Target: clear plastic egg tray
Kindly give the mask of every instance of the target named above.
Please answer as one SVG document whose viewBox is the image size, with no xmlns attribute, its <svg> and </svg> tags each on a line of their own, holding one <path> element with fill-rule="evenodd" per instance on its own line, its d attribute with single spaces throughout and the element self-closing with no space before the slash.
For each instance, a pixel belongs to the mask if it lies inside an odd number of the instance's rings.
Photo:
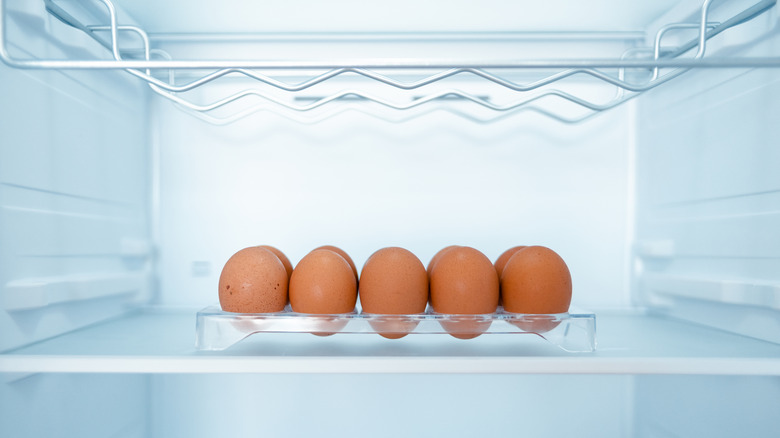
<svg viewBox="0 0 780 438">
<path fill-rule="evenodd" d="M 593 352 L 596 346 L 596 319 L 593 313 L 572 312 L 559 314 L 518 314 L 505 312 L 501 307 L 493 314 L 467 315 L 438 314 L 428 309 L 425 313 L 406 315 L 383 315 L 354 312 L 345 314 L 319 315 L 295 313 L 288 308 L 283 312 L 255 314 L 224 312 L 217 304 L 198 311 L 196 323 L 196 349 L 201 350 L 223 350 L 253 334 L 276 333 L 310 333 L 322 336 L 344 333 L 381 335 L 388 338 L 399 338 L 406 334 L 440 334 L 465 339 L 496 334 L 536 335 L 567 352 Z"/>
</svg>

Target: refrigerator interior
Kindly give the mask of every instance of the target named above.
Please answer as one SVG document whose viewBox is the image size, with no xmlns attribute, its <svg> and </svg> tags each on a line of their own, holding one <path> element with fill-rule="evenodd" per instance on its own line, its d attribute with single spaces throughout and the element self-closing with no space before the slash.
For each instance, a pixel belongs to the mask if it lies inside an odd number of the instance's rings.
<svg viewBox="0 0 780 438">
<path fill-rule="evenodd" d="M 104 2 L 3 0 L 0 126 L 0 436 L 204 436 L 250 434 L 310 436 L 314 433 L 370 433 L 377 436 L 518 431 L 529 436 L 776 436 L 780 431 L 773 414 L 780 396 L 780 184 L 777 116 L 780 104 L 778 14 L 773 2 L 714 1 L 711 29 L 756 4 L 756 16 L 708 39 L 706 57 L 716 68 L 699 66 L 638 95 L 581 72 L 528 92 L 511 90 L 468 70 L 419 87 L 399 89 L 365 75 L 369 70 L 409 85 L 447 68 L 349 70 L 299 91 L 288 92 L 237 71 L 189 91 L 159 94 L 142 80 L 122 70 L 23 66 L 27 60 L 117 60 L 89 32 L 106 42 L 107 28 L 74 29 L 44 10 L 61 8 L 86 24 L 107 24 Z M 474 246 L 492 260 L 511 245 L 536 244 L 551 247 L 567 261 L 574 283 L 572 307 L 596 313 L 598 346 L 594 353 L 568 353 L 535 336 L 485 335 L 465 342 L 446 335 L 411 335 L 397 341 L 360 333 L 318 337 L 305 334 L 257 333 L 222 352 L 195 350 L 195 312 L 217 302 L 217 279 L 226 260 L 239 248 L 266 243 L 282 249 L 294 264 L 317 245 L 334 244 L 346 250 L 360 267 L 377 248 L 401 245 L 427 263 L 436 251 L 450 244 Z M 541 5 L 522 2 L 387 4 L 280 2 L 249 5 L 236 1 L 193 7 L 182 2 L 115 1 L 121 22 L 148 31 L 155 60 L 263 61 L 368 64 L 382 59 L 482 64 L 529 60 L 635 60 L 665 24 L 698 22 L 701 1 L 665 1 L 634 5 L 611 1 Z M 565 68 L 488 69 L 476 70 L 527 85 Z M 253 69 L 287 84 L 299 84 L 332 70 L 320 68 Z M 153 77 L 183 85 L 217 69 L 155 70 Z M 689 26 L 665 33 L 663 48 L 672 51 L 696 39 L 697 28 Z M 137 32 L 129 28 L 118 40 L 128 61 L 145 56 Z M 613 77 L 640 84 L 653 70 L 635 67 Z M 192 109 L 247 90 L 262 90 L 213 109 Z M 627 100 L 601 112 L 576 101 L 606 103 Z M 528 98 L 532 100 L 513 109 L 491 110 Z M 694 46 L 677 59 L 691 59 Z"/>
</svg>

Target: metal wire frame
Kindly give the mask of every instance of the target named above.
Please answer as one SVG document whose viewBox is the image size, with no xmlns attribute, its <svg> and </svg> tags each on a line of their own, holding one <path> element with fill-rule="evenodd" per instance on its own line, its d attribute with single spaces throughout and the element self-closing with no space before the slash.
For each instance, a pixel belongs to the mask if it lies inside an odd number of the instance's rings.
<svg viewBox="0 0 780 438">
<path fill-rule="evenodd" d="M 570 68 L 529 84 L 517 84 L 475 67 L 454 67 L 420 80 L 408 83 L 395 80 L 365 68 L 357 67 L 338 67 L 298 84 L 289 84 L 244 68 L 231 67 L 218 70 L 197 80 L 181 85 L 160 81 L 153 77 L 144 79 L 168 91 L 177 92 L 187 91 L 232 73 L 237 73 L 286 91 L 300 91 L 340 75 L 351 73 L 361 75 L 400 89 L 408 90 L 418 88 L 458 74 L 469 73 L 483 78 L 514 91 L 530 91 L 576 74 L 590 75 L 598 79 L 631 91 L 646 91 L 645 85 L 637 85 L 621 80 L 592 68 Z M 745 22 L 761 14 L 774 5 L 777 0 L 763 0 L 721 24 L 707 23 L 709 6 L 713 0 L 706 0 L 702 7 L 701 23 L 684 23 L 665 26 L 657 33 L 653 63 L 645 65 L 624 65 L 632 61 L 621 58 L 617 67 L 623 68 L 636 67 L 651 67 L 657 72 L 660 68 L 674 65 L 663 65 L 670 59 L 662 59 L 660 55 L 660 39 L 667 31 L 678 28 L 699 28 L 699 37 L 679 47 L 674 52 L 665 54 L 665 58 L 675 58 L 693 48 L 699 48 L 692 60 L 702 60 L 704 53 L 707 39 L 711 38 L 725 30 Z M 98 28 L 105 30 L 105 26 L 84 26 L 71 17 L 51 0 L 45 0 L 50 11 L 67 24 L 87 32 Z M 112 29 L 110 45 L 106 46 L 113 51 L 117 63 L 124 63 L 116 48 L 118 36 L 116 32 Z M 116 10 L 112 6 L 107 8 L 111 17 L 112 27 L 116 28 Z M 276 68 L 296 68 L 296 63 L 292 62 Z M 383 66 L 384 68 L 405 67 L 401 64 Z M 201 64 L 194 65 L 188 61 L 188 67 L 200 68 Z M 110 0 L 98 0 L 109 5 Z M 142 38 L 148 42 L 147 36 L 143 33 Z M 243 61 L 237 61 L 232 64 L 238 64 Z M 538 67 L 547 66 L 534 64 Z M 147 57 L 147 61 L 154 62 Z"/>
<path fill-rule="evenodd" d="M 731 66 L 730 62 L 710 65 L 702 63 L 708 39 L 727 29 L 754 18 L 773 6 L 776 0 L 763 0 L 722 23 L 711 23 L 707 21 L 710 6 L 713 0 L 705 0 L 701 8 L 699 23 L 676 23 L 665 26 L 656 33 L 651 61 L 628 59 L 626 55 L 611 63 L 619 67 L 617 78 L 593 67 L 606 64 L 602 61 L 591 60 L 592 67 L 575 67 L 564 70 L 530 83 L 518 84 L 476 67 L 465 65 L 450 68 L 414 82 L 403 82 L 373 71 L 365 66 L 330 66 L 331 70 L 299 83 L 290 84 L 242 67 L 226 67 L 184 85 L 175 85 L 173 70 L 169 71 L 168 83 L 151 75 L 152 68 L 174 66 L 178 68 L 201 68 L 216 64 L 208 61 L 194 61 L 152 60 L 149 38 L 139 27 L 118 25 L 116 10 L 110 0 L 98 0 L 107 8 L 110 25 L 85 26 L 51 0 L 45 0 L 47 10 L 63 22 L 87 33 L 110 50 L 114 58 L 114 68 L 125 68 L 129 73 L 146 81 L 155 92 L 192 111 L 206 113 L 251 96 L 259 97 L 269 102 L 300 112 L 310 111 L 332 102 L 354 97 L 374 102 L 386 107 L 401 110 L 411 109 L 430 102 L 454 96 L 495 111 L 506 112 L 523 108 L 532 109 L 565 123 L 576 123 L 589 118 L 592 114 L 576 118 L 568 118 L 531 106 L 542 98 L 559 98 L 573 103 L 594 113 L 612 108 L 634 97 L 636 93 L 648 90 L 669 81 L 695 66 Z M 523 93 L 530 92 L 575 75 L 587 75 L 616 87 L 616 96 L 606 103 L 591 102 L 555 88 L 501 106 L 465 91 L 454 89 L 437 92 L 406 103 L 398 103 L 358 90 L 345 90 L 319 99 L 307 105 L 295 105 L 257 89 L 248 89 L 208 104 L 196 104 L 175 94 L 189 91 L 233 73 L 239 74 L 276 88 L 290 92 L 301 91 L 333 78 L 350 73 L 365 77 L 402 90 L 416 89 L 456 75 L 468 74 L 482 78 L 515 92 Z M 102 61 L 11 60 L 5 49 L 4 28 L 0 19 L 0 56 L 9 64 L 23 68 L 107 68 Z M 133 32 L 141 38 L 144 48 L 144 60 L 139 62 L 123 60 L 118 43 L 119 32 Z M 682 28 L 698 28 L 698 37 L 662 56 L 662 38 L 669 31 Z M 624 80 L 625 68 L 651 66 L 653 72 L 650 79 L 640 85 Z M 257 105 L 224 118 L 208 117 L 212 123 L 222 124 L 232 122 L 262 109 Z M 550 67 L 561 61 L 525 62 L 502 65 L 486 64 L 495 68 Z M 306 68 L 327 67 L 304 62 L 288 62 L 278 66 L 274 63 L 260 62 L 266 68 Z M 431 68 L 431 62 L 421 66 L 407 62 L 385 61 L 377 67 L 386 68 Z M 676 61 L 681 67 L 660 76 L 660 68 L 677 65 L 667 61 Z M 95 32 L 110 32 L 110 42 L 103 41 Z M 683 60 L 679 56 L 695 48 L 694 57 Z M 773 58 L 765 59 L 760 64 L 778 62 Z M 4 12 L 3 0 L 0 0 L 0 12 Z M 140 65 L 146 72 L 129 66 Z M 245 61 L 231 63 L 231 65 L 243 65 Z M 571 60 L 572 65 L 580 63 Z"/>
<path fill-rule="evenodd" d="M 331 60 L 326 63 L 314 61 L 223 60 L 215 61 L 135 60 L 19 60 L 9 56 L 5 47 L 3 23 L 0 19 L 0 58 L 9 65 L 19 68 L 90 69 L 211 69 L 245 68 L 264 69 L 320 69 L 353 68 L 379 69 L 388 68 L 434 68 L 438 69 L 457 68 L 525 68 L 529 69 L 568 68 L 659 68 L 686 67 L 711 68 L 750 67 L 780 67 L 780 57 L 771 57 L 691 59 L 672 58 L 655 60 L 589 59 L 529 60 L 509 62 L 505 60 L 489 61 L 471 61 L 467 60 L 449 61 L 367 59 L 355 66 L 354 60 Z M 743 12 L 752 14 L 748 20 L 774 6 L 777 0 L 762 0 Z M 104 4 L 115 15 L 115 9 L 109 0 L 97 0 Z M 0 14 L 4 12 L 4 0 L 0 0 Z M 705 0 L 702 11 L 706 10 L 711 0 Z M 112 32 L 112 40 L 116 43 L 116 32 Z M 52 0 L 45 0 L 47 5 L 53 4 Z M 704 38 L 700 32 L 699 42 Z"/>
<path fill-rule="evenodd" d="M 598 104 L 562 91 L 553 89 L 534 96 L 505 105 L 497 105 L 484 98 L 456 89 L 444 90 L 419 98 L 407 103 L 398 103 L 358 90 L 344 90 L 328 96 L 320 98 L 308 105 L 295 105 L 255 89 L 244 90 L 209 104 L 197 104 L 182 98 L 162 87 L 157 86 L 158 81 L 148 83 L 155 92 L 185 108 L 200 113 L 207 113 L 251 96 L 255 96 L 288 109 L 300 112 L 310 111 L 324 106 L 329 103 L 347 98 L 354 97 L 369 101 L 397 110 L 406 110 L 418 107 L 427 103 L 451 97 L 457 97 L 495 111 L 505 112 L 525 107 L 536 112 L 566 123 L 577 123 L 584 118 L 567 118 L 543 109 L 532 107 L 531 104 L 547 97 L 558 97 L 595 112 L 606 110 L 622 102 L 623 87 L 618 87 L 615 98 L 607 104 Z M 223 118 L 209 116 L 201 118 L 215 124 L 225 124 L 233 122 L 264 109 L 263 105 L 256 105 Z M 513 88 L 517 88 L 521 91 L 530 91 L 555 81 L 547 78 L 532 86 L 519 86 L 509 83 Z M 430 77 L 416 83 L 420 85 L 414 87 L 407 85 L 404 89 L 412 89 L 435 82 L 449 75 L 437 74 L 434 81 Z M 560 78 L 571 76 L 577 72 L 564 72 L 552 76 Z M 143 31 L 135 27 L 127 27 L 126 30 L 138 33 Z M 143 78 L 149 75 L 134 71 L 129 72 Z M 140 35 L 146 45 L 148 41 L 147 35 Z M 144 52 L 148 58 L 150 51 L 147 45 Z M 623 82 L 621 70 L 619 81 Z M 104 30 L 95 26 L 93 29 Z M 456 113 L 463 116 L 462 112 Z M 475 121 L 479 119 L 470 118 Z"/>
<path fill-rule="evenodd" d="M 663 81 L 659 80 L 657 68 L 652 79 L 655 83 L 639 86 L 617 87 L 616 97 L 604 104 L 595 103 L 555 89 L 505 105 L 496 105 L 487 100 L 459 90 L 445 90 L 416 99 L 411 102 L 400 104 L 380 98 L 358 90 L 346 90 L 319 99 L 308 105 L 294 105 L 254 89 L 245 90 L 209 104 L 199 105 L 181 98 L 154 84 L 149 84 L 154 91 L 188 109 L 202 113 L 207 113 L 211 111 L 250 96 L 256 96 L 295 111 L 309 111 L 335 101 L 350 97 L 358 97 L 396 110 L 407 110 L 443 98 L 455 96 L 495 111 L 508 111 L 525 107 L 565 123 L 577 123 L 589 117 L 568 118 L 530 105 L 546 97 L 556 97 L 569 101 L 594 112 L 602 111 L 613 107 L 627 100 L 623 93 L 625 87 L 633 90 L 646 89 L 664 82 L 676 76 L 664 77 Z M 569 76 L 579 74 L 579 70 L 570 70 L 557 73 L 529 85 L 519 85 L 488 74 L 480 70 L 470 69 L 476 74 L 515 91 L 530 91 Z M 207 120 L 213 123 L 222 124 L 233 122 L 263 109 L 262 105 L 256 105 L 225 118 L 208 116 Z M 400 84 L 397 88 L 410 89 L 429 84 L 458 73 L 456 69 L 411 83 Z M 656 59 L 660 58 L 662 36 L 671 29 L 698 27 L 698 24 L 674 24 L 662 28 L 655 39 L 655 46 L 652 52 Z M 340 74 L 340 71 L 331 71 L 321 76 L 319 81 L 310 80 L 305 83 L 305 88 Z M 624 72 L 621 68 L 618 78 L 607 77 L 619 84 L 629 84 L 623 80 Z M 585 71 L 596 76 L 607 76 L 599 71 Z M 704 49 L 700 47 L 695 56 L 703 57 Z M 378 75 L 367 71 L 369 77 L 375 80 Z M 717 23 L 709 23 L 706 28 L 717 28 Z M 388 83 L 387 78 L 381 77 L 380 82 Z M 295 87 L 287 87 L 283 89 L 303 88 L 299 85 Z M 148 41 L 145 35 L 141 35 L 144 42 Z M 149 50 L 147 46 L 145 52 L 148 58 Z M 394 80 L 389 85 L 398 85 Z M 256 77 L 253 72 L 249 72 L 252 77 Z M 214 75 L 213 80 L 220 76 Z M 182 89 L 192 89 L 190 86 Z M 139 32 L 136 28 L 131 30 Z"/>
<path fill-rule="evenodd" d="M 400 104 L 380 98 L 358 90 L 345 90 L 319 99 L 308 105 L 294 105 L 254 89 L 244 90 L 209 104 L 201 105 L 185 100 L 150 83 L 153 90 L 180 105 L 194 111 L 205 113 L 216 109 L 250 96 L 257 96 L 278 105 L 297 111 L 309 111 L 323 106 L 331 102 L 350 97 L 371 101 L 396 110 L 407 110 L 434 101 L 450 97 L 455 97 L 475 103 L 491 110 L 503 112 L 525 107 L 544 98 L 557 97 L 568 101 L 595 112 L 603 111 L 612 108 L 628 99 L 625 94 L 626 87 L 616 87 L 616 95 L 605 104 L 595 103 L 578 97 L 566 92 L 554 89 L 505 105 L 496 105 L 486 99 L 455 89 L 445 90 L 419 98 L 407 103 Z M 573 76 L 581 71 L 569 70 L 552 75 L 528 85 L 518 85 L 501 79 L 501 85 L 516 91 L 531 91 L 566 77 Z M 656 57 L 660 56 L 661 35 L 672 29 L 694 27 L 696 24 L 674 24 L 660 29 L 654 49 L 644 48 L 629 49 L 623 56 L 624 58 L 636 52 L 653 52 Z M 222 124 L 238 120 L 264 108 L 257 105 L 225 118 L 208 118 L 213 123 Z M 656 83 L 642 86 L 634 85 L 628 87 L 629 91 L 644 91 L 676 77 L 676 75 L 667 75 L 660 81 L 656 70 L 652 79 Z M 539 108 L 531 108 L 537 112 L 565 123 L 578 123 L 591 115 L 579 118 L 567 118 Z M 624 84 L 624 69 L 621 69 L 615 81 Z M 428 84 L 436 82 L 429 77 L 412 84 Z M 452 75 L 436 74 L 438 80 Z M 407 84 L 403 89 L 412 89 L 418 87 Z M 487 72 L 476 71 L 479 76 Z M 715 27 L 717 24 L 709 24 L 708 27 Z"/>
</svg>

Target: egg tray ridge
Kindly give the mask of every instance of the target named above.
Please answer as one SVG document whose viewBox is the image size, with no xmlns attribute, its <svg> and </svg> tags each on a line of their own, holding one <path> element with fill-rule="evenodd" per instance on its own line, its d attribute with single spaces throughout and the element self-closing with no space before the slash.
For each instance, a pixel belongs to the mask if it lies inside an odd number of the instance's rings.
<svg viewBox="0 0 780 438">
<path fill-rule="evenodd" d="M 572 312 L 557 314 L 518 314 L 506 312 L 500 307 L 493 314 L 469 315 L 438 314 L 428 308 L 425 313 L 406 315 L 383 315 L 354 312 L 343 314 L 321 315 L 295 313 L 288 306 L 283 312 L 269 313 L 235 313 L 222 311 L 219 305 L 212 305 L 198 312 L 196 318 L 196 349 L 201 350 L 223 350 L 251 335 L 261 333 L 307 333 L 327 335 L 340 333 L 386 335 L 403 334 L 435 334 L 468 336 L 479 331 L 481 336 L 498 334 L 507 335 L 536 335 L 567 352 L 594 352 L 596 347 L 596 314 L 584 312 Z"/>
</svg>

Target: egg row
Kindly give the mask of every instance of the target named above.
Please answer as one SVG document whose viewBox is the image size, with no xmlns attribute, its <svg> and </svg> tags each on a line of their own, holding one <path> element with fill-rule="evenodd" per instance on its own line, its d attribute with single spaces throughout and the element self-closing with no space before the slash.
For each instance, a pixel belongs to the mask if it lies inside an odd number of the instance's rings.
<svg viewBox="0 0 780 438">
<path fill-rule="evenodd" d="M 249 247 L 236 252 L 225 264 L 219 280 L 219 300 L 223 311 L 245 313 L 268 313 L 282 311 L 288 302 L 294 312 L 312 314 L 336 314 L 353 312 L 359 296 L 363 313 L 395 315 L 423 313 L 429 301 L 434 312 L 446 314 L 487 314 L 495 312 L 500 303 L 507 312 L 530 314 L 554 314 L 567 312 L 571 300 L 572 284 L 568 267 L 558 254 L 544 246 L 518 246 L 505 251 L 493 264 L 482 252 L 470 247 L 453 245 L 443 249 L 434 256 L 426 268 L 414 254 L 404 248 L 390 247 L 380 249 L 370 256 L 359 275 L 356 266 L 348 254 L 334 246 L 319 247 L 307 254 L 294 269 L 288 258 L 279 250 L 270 246 Z"/>
</svg>

